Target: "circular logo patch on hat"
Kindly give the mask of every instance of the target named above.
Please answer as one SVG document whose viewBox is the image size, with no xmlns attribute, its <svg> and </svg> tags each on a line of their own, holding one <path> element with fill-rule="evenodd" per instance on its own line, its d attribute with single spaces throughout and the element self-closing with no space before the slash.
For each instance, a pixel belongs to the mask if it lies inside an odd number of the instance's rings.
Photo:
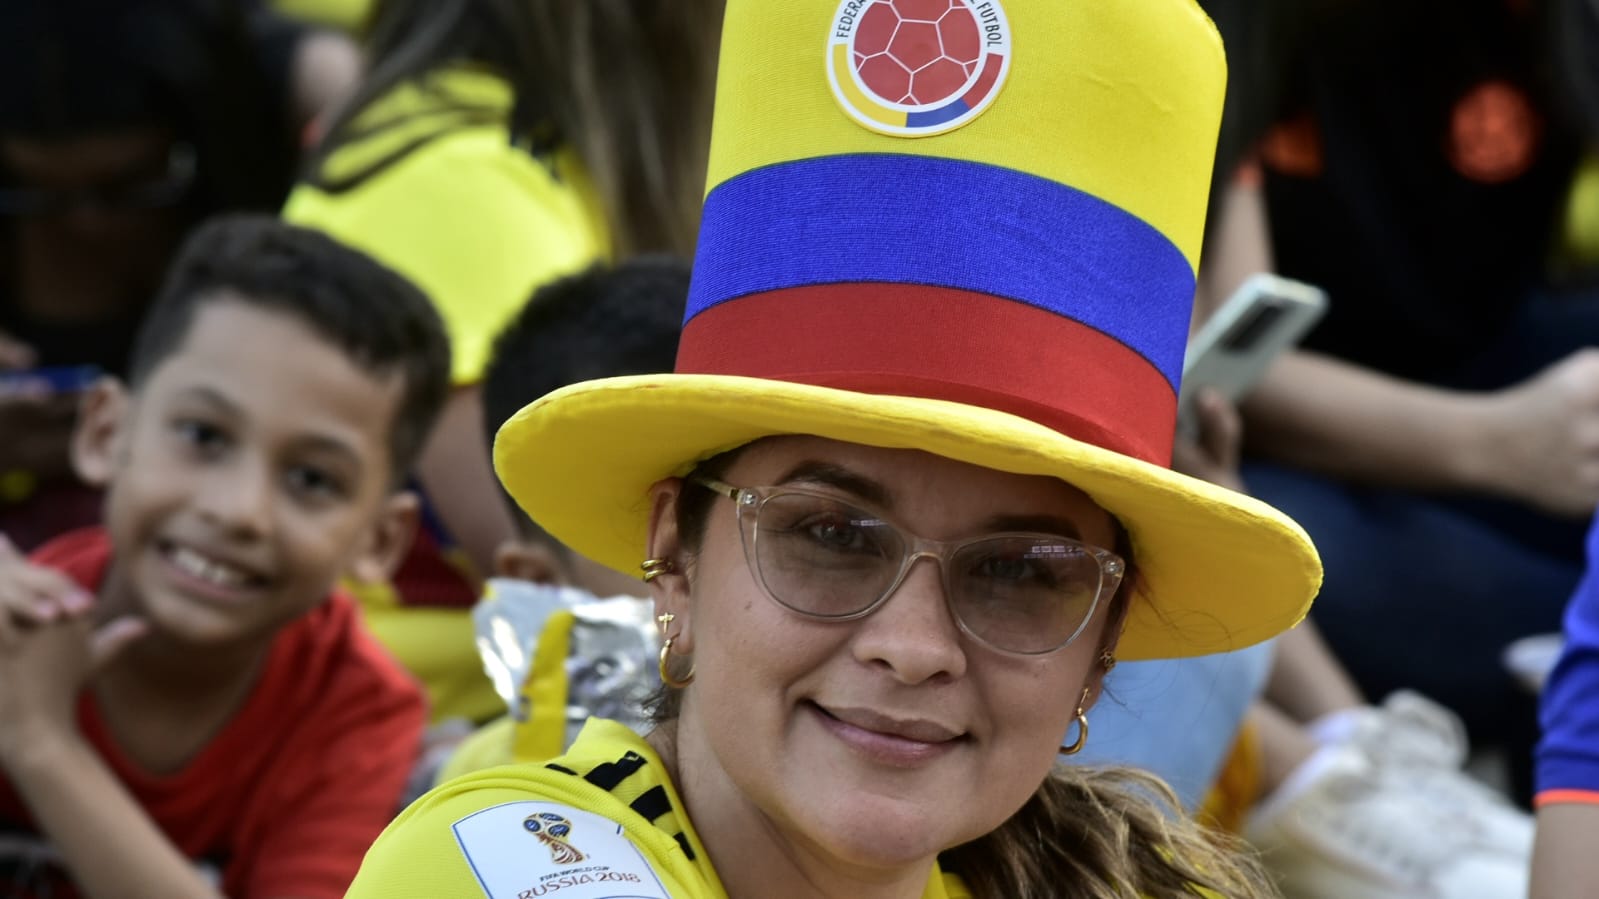
<svg viewBox="0 0 1599 899">
<path fill-rule="evenodd" d="M 999 0 L 842 0 L 831 24 L 827 63 L 829 80 L 838 103 L 852 119 L 871 130 L 890 135 L 912 137 L 941 134 L 969 123 L 989 107 L 1006 82 L 1012 54 L 1010 27 Z"/>
</svg>

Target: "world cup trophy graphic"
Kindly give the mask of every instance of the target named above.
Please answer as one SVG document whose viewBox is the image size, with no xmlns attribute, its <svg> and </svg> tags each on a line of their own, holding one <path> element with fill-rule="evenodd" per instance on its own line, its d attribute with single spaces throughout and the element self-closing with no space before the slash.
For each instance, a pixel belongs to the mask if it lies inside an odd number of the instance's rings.
<svg viewBox="0 0 1599 899">
<path fill-rule="evenodd" d="M 531 815 L 524 820 L 523 825 L 525 830 L 535 836 L 550 849 L 554 863 L 558 865 L 570 865 L 584 861 L 587 856 L 567 841 L 572 829 L 572 823 L 566 818 L 558 814 L 546 812 Z"/>
</svg>

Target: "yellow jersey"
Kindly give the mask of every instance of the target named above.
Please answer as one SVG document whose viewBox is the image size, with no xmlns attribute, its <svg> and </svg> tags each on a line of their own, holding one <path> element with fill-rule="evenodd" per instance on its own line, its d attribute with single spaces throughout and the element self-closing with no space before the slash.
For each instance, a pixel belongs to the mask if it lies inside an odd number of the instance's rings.
<svg viewBox="0 0 1599 899">
<path fill-rule="evenodd" d="M 596 899 L 728 899 L 662 762 L 645 740 L 620 723 L 592 718 L 566 754 L 544 765 L 509 766 L 471 774 L 445 784 L 419 799 L 390 825 L 372 847 L 347 895 L 351 899 L 447 899 L 453 897 Z M 922 899 L 972 899 L 960 880 L 934 867 Z"/>
</svg>

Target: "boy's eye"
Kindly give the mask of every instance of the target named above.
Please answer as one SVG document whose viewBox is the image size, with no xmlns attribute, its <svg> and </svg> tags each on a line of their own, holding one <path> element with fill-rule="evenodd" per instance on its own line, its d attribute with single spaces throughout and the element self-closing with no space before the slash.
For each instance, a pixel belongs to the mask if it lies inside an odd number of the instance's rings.
<svg viewBox="0 0 1599 899">
<path fill-rule="evenodd" d="M 201 449 L 213 449 L 221 447 L 225 442 L 225 434 L 220 428 L 203 421 L 195 419 L 179 419 L 173 423 L 173 429 L 184 442 Z"/>
<path fill-rule="evenodd" d="M 318 468 L 305 466 L 296 466 L 289 470 L 287 476 L 290 487 L 295 493 L 321 497 L 339 496 L 343 494 L 343 482 L 330 473 Z"/>
</svg>

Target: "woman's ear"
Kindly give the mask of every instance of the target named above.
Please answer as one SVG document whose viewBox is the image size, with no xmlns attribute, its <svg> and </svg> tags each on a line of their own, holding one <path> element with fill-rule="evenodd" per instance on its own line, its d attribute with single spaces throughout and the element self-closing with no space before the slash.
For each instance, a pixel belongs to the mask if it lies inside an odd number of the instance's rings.
<svg viewBox="0 0 1599 899">
<path fill-rule="evenodd" d="M 394 493 L 385 499 L 376 521 L 371 525 L 348 569 L 354 580 L 364 583 L 384 583 L 390 580 L 408 552 L 420 525 L 420 500 L 413 491 L 403 490 Z"/>
<path fill-rule="evenodd" d="M 678 527 L 678 505 L 681 499 L 683 479 L 674 477 L 659 481 L 650 488 L 652 506 L 646 545 L 648 560 L 665 560 L 671 567 L 647 581 L 658 617 L 672 616 L 662 627 L 662 637 L 674 638 L 673 653 L 688 654 L 693 650 L 688 578 L 685 571 L 687 560 Z"/>
<path fill-rule="evenodd" d="M 78 420 L 71 439 L 70 452 L 72 465 L 79 478 L 88 485 L 102 488 L 108 485 L 126 450 L 126 428 L 130 401 L 127 391 L 117 379 L 106 377 L 98 380 L 85 392 L 80 402 Z"/>
<path fill-rule="evenodd" d="M 1085 708 L 1090 708 L 1097 703 L 1103 691 L 1105 678 L 1117 664 L 1116 650 L 1132 603 L 1137 592 L 1136 573 L 1131 573 L 1128 580 L 1121 586 L 1110 608 L 1098 645 L 1098 651 L 1085 678 L 1085 686 L 1090 689 Z"/>
<path fill-rule="evenodd" d="M 1114 653 L 1114 644 L 1107 648 L 1103 648 L 1093 661 L 1092 666 L 1086 676 L 1084 685 L 1089 691 L 1084 704 L 1084 710 L 1094 707 L 1104 692 L 1105 679 L 1117 663 Z"/>
</svg>

